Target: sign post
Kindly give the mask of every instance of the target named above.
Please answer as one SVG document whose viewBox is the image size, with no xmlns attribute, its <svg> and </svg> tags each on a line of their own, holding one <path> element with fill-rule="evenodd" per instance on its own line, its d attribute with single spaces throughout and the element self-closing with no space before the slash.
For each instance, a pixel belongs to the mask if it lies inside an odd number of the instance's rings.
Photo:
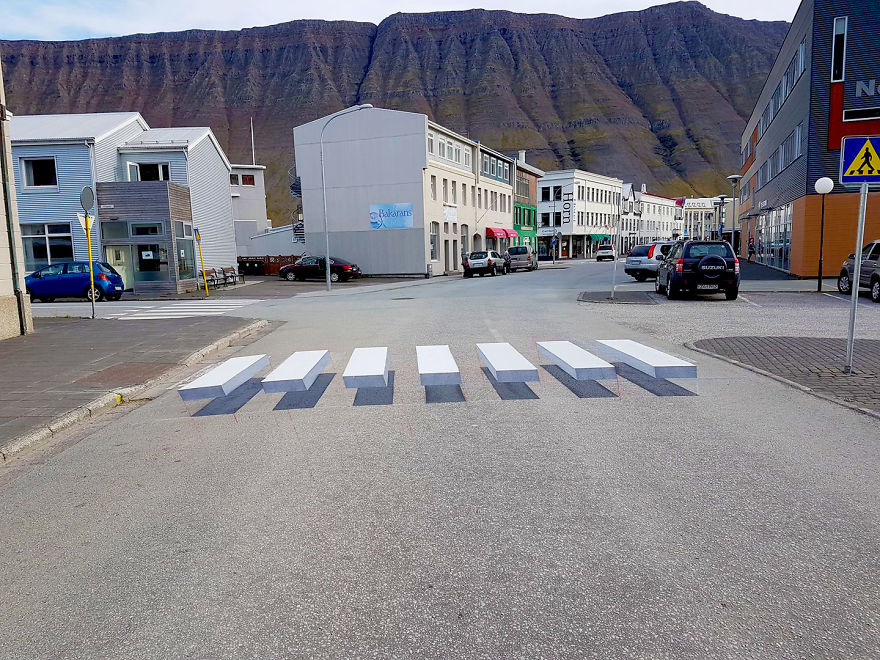
<svg viewBox="0 0 880 660">
<path fill-rule="evenodd" d="M 95 304 L 96 294 L 94 282 L 93 261 L 91 235 L 92 220 L 89 216 L 89 210 L 94 206 L 95 200 L 94 192 L 88 185 L 82 189 L 80 198 L 81 206 L 84 212 L 84 216 L 83 227 L 87 237 L 89 264 L 90 286 L 89 294 L 91 305 L 92 319 L 96 319 L 96 311 Z"/>
<path fill-rule="evenodd" d="M 200 236 L 200 232 L 198 228 L 194 228 L 194 237 L 197 243 L 199 251 L 201 266 L 202 271 L 206 297 L 209 297 L 209 290 L 207 282 L 206 273 Z"/>
<path fill-rule="evenodd" d="M 855 325 L 859 294 L 866 209 L 869 189 L 870 185 L 880 185 L 880 136 L 872 137 L 846 137 L 842 140 L 839 181 L 842 185 L 850 187 L 860 186 L 860 199 L 856 242 L 851 283 L 851 304 L 848 333 L 846 359 L 844 373 L 851 374 L 853 359 Z"/>
</svg>

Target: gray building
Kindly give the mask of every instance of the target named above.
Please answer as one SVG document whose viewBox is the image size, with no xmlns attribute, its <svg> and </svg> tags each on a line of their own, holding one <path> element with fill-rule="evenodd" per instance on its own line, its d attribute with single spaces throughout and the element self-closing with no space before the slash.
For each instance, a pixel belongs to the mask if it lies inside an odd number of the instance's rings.
<svg viewBox="0 0 880 660">
<path fill-rule="evenodd" d="M 269 253 L 258 251 L 266 246 L 251 239 L 265 233 L 272 227 L 267 215 L 264 173 L 266 168 L 261 165 L 253 165 L 233 164 L 230 174 L 230 185 L 237 252 L 239 256 L 262 256 Z"/>
</svg>

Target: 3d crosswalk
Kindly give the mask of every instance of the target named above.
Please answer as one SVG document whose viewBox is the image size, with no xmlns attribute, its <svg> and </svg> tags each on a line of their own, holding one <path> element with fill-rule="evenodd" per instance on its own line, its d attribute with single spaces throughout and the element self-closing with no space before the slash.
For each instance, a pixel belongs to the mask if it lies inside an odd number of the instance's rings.
<svg viewBox="0 0 880 660">
<path fill-rule="evenodd" d="M 596 340 L 597 351 L 622 365 L 618 367 L 599 356 L 569 341 L 537 341 L 538 352 L 555 366 L 546 369 L 558 368 L 563 373 L 556 377 L 581 382 L 617 379 L 618 369 L 636 370 L 650 379 L 697 379 L 697 368 L 694 364 L 632 340 Z M 183 400 L 212 399 L 229 395 L 238 387 L 270 366 L 266 354 L 230 358 L 177 389 Z M 330 363 L 330 353 L 327 349 L 294 352 L 261 380 L 261 388 L 266 393 L 308 392 Z M 497 384 L 520 384 L 539 381 L 538 368 L 507 342 L 476 343 L 477 354 L 486 371 Z M 389 351 L 387 347 L 354 348 L 344 370 L 343 381 L 346 388 L 367 389 L 389 387 Z M 460 370 L 448 345 L 416 346 L 416 361 L 421 385 L 427 388 L 438 386 L 460 386 L 462 382 Z"/>
</svg>

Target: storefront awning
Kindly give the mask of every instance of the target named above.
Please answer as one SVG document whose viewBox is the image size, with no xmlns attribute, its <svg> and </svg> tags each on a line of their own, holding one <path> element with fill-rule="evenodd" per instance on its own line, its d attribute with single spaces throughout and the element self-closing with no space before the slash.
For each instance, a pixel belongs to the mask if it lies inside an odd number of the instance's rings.
<svg viewBox="0 0 880 660">
<path fill-rule="evenodd" d="M 589 240 L 592 240 L 597 242 L 604 241 L 609 241 L 611 238 L 611 236 L 606 234 L 594 234 L 592 235 L 588 235 L 585 237 Z"/>
<path fill-rule="evenodd" d="M 486 227 L 486 238 L 506 238 L 508 235 L 506 230 L 502 228 Z"/>
<path fill-rule="evenodd" d="M 519 236 L 518 232 L 515 230 L 509 229 L 504 230 L 506 231 L 507 237 L 514 238 L 518 238 Z"/>
</svg>

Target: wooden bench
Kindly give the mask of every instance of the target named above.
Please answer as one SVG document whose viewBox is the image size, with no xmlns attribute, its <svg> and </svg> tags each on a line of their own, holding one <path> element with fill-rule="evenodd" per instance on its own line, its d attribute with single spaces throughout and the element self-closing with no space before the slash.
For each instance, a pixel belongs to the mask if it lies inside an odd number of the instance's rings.
<svg viewBox="0 0 880 660">
<path fill-rule="evenodd" d="M 533 365 L 507 342 L 500 342 L 496 343 L 477 343 L 477 351 L 482 361 L 497 382 L 504 383 L 538 381 L 539 377 L 537 368 Z"/>
<path fill-rule="evenodd" d="M 697 378 L 697 368 L 694 364 L 631 340 L 598 340 L 598 343 L 606 357 L 622 362 L 655 378 L 662 379 Z"/>
<path fill-rule="evenodd" d="M 244 283 L 244 276 L 238 273 L 234 267 L 223 267 L 220 274 L 223 279 L 224 286 L 228 285 L 231 281 L 233 285 L 239 282 Z"/>
<path fill-rule="evenodd" d="M 452 355 L 448 345 L 432 345 L 430 346 L 416 346 L 418 368 L 421 386 L 461 385 L 461 377 L 459 369 Z"/>
<path fill-rule="evenodd" d="M 268 356 L 264 354 L 245 356 L 231 358 L 223 362 L 184 386 L 178 388 L 179 395 L 185 401 L 219 397 L 227 395 L 261 371 L 269 366 Z"/>
<path fill-rule="evenodd" d="M 343 374 L 343 380 L 346 388 L 377 387 L 388 387 L 388 369 L 389 359 L 387 347 L 370 347 L 368 348 L 356 348 L 353 352 Z"/>
<path fill-rule="evenodd" d="M 267 393 L 279 393 L 307 391 L 330 362 L 330 355 L 328 350 L 296 351 L 265 377 L 262 382 L 262 389 Z"/>
<path fill-rule="evenodd" d="M 220 284 L 224 282 L 223 278 L 219 276 L 215 268 L 211 268 L 205 270 L 203 274 L 204 279 L 207 286 L 217 288 Z"/>
<path fill-rule="evenodd" d="M 548 341 L 537 343 L 538 351 L 566 373 L 577 380 L 611 380 L 616 379 L 616 371 L 614 366 L 571 342 L 567 341 Z"/>
</svg>

